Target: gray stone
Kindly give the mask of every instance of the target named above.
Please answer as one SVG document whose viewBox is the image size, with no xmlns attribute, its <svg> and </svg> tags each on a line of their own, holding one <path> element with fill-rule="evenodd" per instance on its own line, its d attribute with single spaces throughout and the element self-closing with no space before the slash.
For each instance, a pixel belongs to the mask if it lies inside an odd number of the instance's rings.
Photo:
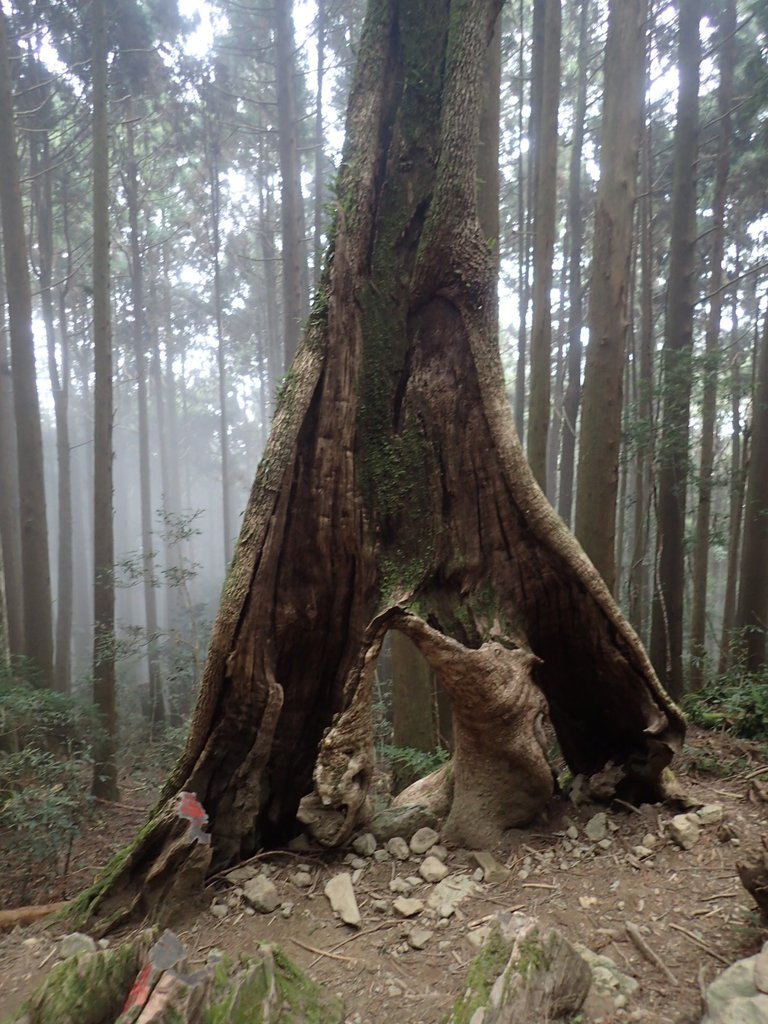
<svg viewBox="0 0 768 1024">
<path fill-rule="evenodd" d="M 430 852 L 431 855 L 436 857 L 443 862 L 447 861 L 449 855 L 447 848 L 439 844 L 437 844 L 431 847 Z"/>
<path fill-rule="evenodd" d="M 408 859 L 410 855 L 410 847 L 404 838 L 400 836 L 395 836 L 388 840 L 386 845 L 386 849 L 389 854 L 396 859 L 403 861 Z"/>
<path fill-rule="evenodd" d="M 373 910 L 379 913 L 385 913 L 388 911 L 389 907 L 388 901 L 384 899 L 374 899 L 371 904 Z"/>
<path fill-rule="evenodd" d="M 410 932 L 407 939 L 408 943 L 413 949 L 420 950 L 425 948 L 429 941 L 433 936 L 433 931 L 416 925 Z"/>
<path fill-rule="evenodd" d="M 705 825 L 719 824 L 723 819 L 723 805 L 719 803 L 705 805 L 691 814 L 701 825 Z"/>
<path fill-rule="evenodd" d="M 413 886 L 404 879 L 398 876 L 397 876 L 389 882 L 389 888 L 391 892 L 404 894 L 405 895 L 409 895 L 412 890 Z"/>
<path fill-rule="evenodd" d="M 607 838 L 607 814 L 604 812 L 597 812 L 587 823 L 584 830 L 587 838 L 594 842 L 598 842 Z"/>
<path fill-rule="evenodd" d="M 594 986 L 600 993 L 613 996 L 620 994 L 624 996 L 632 995 L 639 987 L 639 983 L 633 978 L 623 973 L 609 957 L 599 954 L 580 944 L 575 943 L 574 947 L 577 951 L 588 964 L 592 973 Z"/>
<path fill-rule="evenodd" d="M 759 959 L 768 947 L 767 943 L 760 954 L 738 961 L 718 976 L 707 988 L 704 998 L 706 1011 L 701 1024 L 768 1024 L 768 995 L 758 990 L 755 983 L 755 969 Z"/>
<path fill-rule="evenodd" d="M 444 863 L 434 856 L 427 856 L 419 868 L 419 874 L 426 882 L 434 884 L 441 881 L 448 875 L 449 869 Z"/>
<path fill-rule="evenodd" d="M 247 880 L 243 886 L 243 895 L 253 909 L 261 913 L 273 913 L 281 903 L 275 884 L 264 875 L 259 875 L 254 878 Z"/>
<path fill-rule="evenodd" d="M 435 830 L 429 827 L 422 827 L 415 832 L 410 841 L 410 848 L 413 853 L 417 855 L 421 855 L 425 853 L 438 842 L 439 836 Z"/>
<path fill-rule="evenodd" d="M 83 933 L 77 932 L 73 932 L 62 937 L 59 943 L 58 956 L 64 959 L 84 953 L 95 953 L 97 950 L 97 944 L 93 938 Z"/>
<path fill-rule="evenodd" d="M 390 860 L 390 855 L 386 849 L 379 849 L 381 848 L 375 850 L 373 854 L 373 858 L 375 862 L 380 863 Z"/>
<path fill-rule="evenodd" d="M 380 811 L 375 815 L 368 824 L 369 830 L 379 842 L 383 843 L 396 836 L 401 836 L 407 839 L 414 835 L 417 830 L 423 827 L 435 828 L 438 823 L 436 815 L 425 807 L 418 805 L 412 805 L 403 807 L 390 807 Z"/>
<path fill-rule="evenodd" d="M 400 897 L 393 902 L 393 909 L 404 917 L 408 918 L 416 915 L 422 912 L 424 908 L 424 902 L 420 899 Z"/>
<path fill-rule="evenodd" d="M 294 903 L 289 901 L 282 903 L 280 910 L 282 917 L 287 919 L 291 917 L 293 913 L 294 909 Z"/>
<path fill-rule="evenodd" d="M 669 832 L 670 836 L 675 843 L 683 849 L 687 850 L 692 848 L 698 841 L 700 834 L 700 825 L 688 814 L 678 814 L 673 817 L 669 824 Z"/>
<path fill-rule="evenodd" d="M 372 856 L 377 846 L 377 841 L 375 836 L 370 833 L 365 833 L 356 837 L 352 843 L 352 847 L 357 854 L 362 857 L 368 857 Z"/>
<path fill-rule="evenodd" d="M 309 888 L 312 884 L 312 876 L 309 872 L 303 871 L 297 871 L 290 877 L 290 881 L 296 886 L 300 888 Z"/>
<path fill-rule="evenodd" d="M 235 885 L 240 885 L 252 878 L 256 877 L 259 873 L 259 869 L 253 865 L 244 866 L 236 868 L 228 872 L 225 876 L 226 880 Z"/>
<path fill-rule="evenodd" d="M 446 877 L 434 887 L 427 899 L 428 906 L 441 912 L 444 907 L 456 908 L 463 899 L 474 894 L 477 890 L 477 884 L 466 874 L 459 874 Z"/>
<path fill-rule="evenodd" d="M 330 903 L 331 907 L 344 923 L 354 927 L 359 927 L 361 922 L 361 915 L 356 900 L 351 878 L 348 872 L 342 872 L 333 877 L 326 883 L 324 891 Z"/>
<path fill-rule="evenodd" d="M 507 880 L 511 873 L 509 869 L 499 864 L 490 852 L 486 851 L 476 851 L 471 854 L 483 872 L 483 880 L 489 884 L 493 884 Z"/>
</svg>

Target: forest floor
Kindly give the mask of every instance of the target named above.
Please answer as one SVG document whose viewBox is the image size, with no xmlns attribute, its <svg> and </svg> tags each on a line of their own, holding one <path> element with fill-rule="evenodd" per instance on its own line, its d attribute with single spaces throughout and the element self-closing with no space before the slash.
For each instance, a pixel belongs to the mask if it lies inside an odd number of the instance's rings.
<svg viewBox="0 0 768 1024">
<path fill-rule="evenodd" d="M 766 936 L 750 898 L 739 883 L 735 865 L 760 845 L 765 828 L 768 770 L 763 747 L 692 728 L 676 772 L 688 796 L 700 803 L 722 806 L 722 820 L 703 827 L 697 844 L 684 851 L 669 838 L 669 821 L 675 812 L 663 806 L 610 806 L 603 840 L 588 838 L 584 828 L 603 808 L 593 804 L 574 806 L 566 797 L 555 798 L 544 817 L 529 829 L 513 831 L 492 854 L 510 872 L 498 882 L 477 881 L 452 915 L 442 920 L 427 908 L 411 921 L 394 911 L 392 880 L 413 878 L 411 897 L 427 902 L 434 886 L 418 877 L 422 855 L 405 861 L 364 857 L 350 865 L 350 850 L 276 851 L 252 861 L 275 885 L 283 905 L 270 914 L 253 913 L 225 879 L 215 879 L 174 928 L 196 968 L 215 947 L 237 957 L 264 941 L 277 943 L 296 963 L 345 1002 L 348 1024 L 438 1024 L 464 989 L 465 977 L 489 918 L 503 910 L 518 910 L 559 928 L 569 939 L 609 958 L 638 984 L 634 991 L 621 998 L 590 998 L 584 1020 L 608 1024 L 634 1020 L 651 1024 L 692 1024 L 702 1018 L 702 989 L 727 965 L 758 950 Z M 73 851 L 67 883 L 42 865 L 27 879 L 26 903 L 43 903 L 72 896 L 117 847 L 133 836 L 155 794 L 151 778 L 125 779 L 122 804 L 99 806 Z M 14 1011 L 55 961 L 61 928 L 39 923 L 0 937 L 0 1021 Z M 363 922 L 357 930 L 337 920 L 324 893 L 325 881 L 341 871 L 356 871 L 354 887 Z M 18 905 L 20 863 L 5 864 L 0 879 L 0 910 Z M 479 866 L 468 850 L 447 849 L 449 876 L 474 876 Z M 635 925 L 659 963 L 652 963 L 631 940 L 626 925 Z M 407 934 L 420 927 L 424 948 L 412 948 Z"/>
</svg>

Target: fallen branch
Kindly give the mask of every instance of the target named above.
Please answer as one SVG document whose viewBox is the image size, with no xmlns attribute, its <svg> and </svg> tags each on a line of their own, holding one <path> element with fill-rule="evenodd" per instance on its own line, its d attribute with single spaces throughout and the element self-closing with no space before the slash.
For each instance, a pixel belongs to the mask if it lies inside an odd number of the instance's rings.
<svg viewBox="0 0 768 1024">
<path fill-rule="evenodd" d="M 661 958 L 648 944 L 641 934 L 639 928 L 631 922 L 625 922 L 625 927 L 629 937 L 640 953 L 644 956 L 646 960 L 660 969 L 669 982 L 677 987 L 678 982 L 676 978 Z"/>
<path fill-rule="evenodd" d="M 22 907 L 9 910 L 0 911 L 0 932 L 9 931 L 18 926 L 27 925 L 64 909 L 70 904 L 68 900 L 51 904 Z"/>
<path fill-rule="evenodd" d="M 305 950 L 316 954 L 320 957 L 327 957 L 341 961 L 352 963 L 358 962 L 356 958 L 349 957 L 330 951 L 320 949 L 304 943 L 295 938 L 291 938 L 292 942 Z"/>
<path fill-rule="evenodd" d="M 731 966 L 732 961 L 723 956 L 690 931 L 681 926 L 671 922 L 670 921 L 669 926 L 683 934 L 690 940 L 713 957 L 726 966 Z"/>
</svg>

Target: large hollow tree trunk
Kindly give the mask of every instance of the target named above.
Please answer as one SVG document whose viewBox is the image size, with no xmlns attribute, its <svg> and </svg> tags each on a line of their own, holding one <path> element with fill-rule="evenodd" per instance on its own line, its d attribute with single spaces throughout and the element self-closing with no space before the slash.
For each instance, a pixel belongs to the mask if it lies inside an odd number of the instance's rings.
<svg viewBox="0 0 768 1024">
<path fill-rule="evenodd" d="M 387 629 L 399 629 L 414 640 L 442 678 L 464 732 L 457 737 L 450 833 L 470 844 L 532 818 L 552 790 L 536 731 L 545 700 L 572 771 L 593 774 L 610 761 L 623 768 L 627 790 L 659 796 L 661 776 L 683 734 L 683 721 L 660 687 L 642 648 L 600 579 L 538 489 L 517 440 L 505 391 L 497 342 L 494 265 L 477 216 L 477 159 L 483 64 L 497 11 L 494 0 L 439 4 L 375 0 L 369 9 L 350 106 L 332 244 L 306 336 L 288 378 L 250 500 L 216 623 L 187 749 L 171 778 L 152 822 L 79 904 L 107 927 L 128 916 L 165 910 L 199 878 L 295 833 L 297 808 L 327 844 L 340 843 L 364 817 L 373 756 L 370 696 L 376 656 Z M 207 811 L 210 840 L 185 824 L 191 801 L 179 792 L 193 793 Z M 485 715 L 474 688 L 501 708 L 501 718 Z"/>
</svg>

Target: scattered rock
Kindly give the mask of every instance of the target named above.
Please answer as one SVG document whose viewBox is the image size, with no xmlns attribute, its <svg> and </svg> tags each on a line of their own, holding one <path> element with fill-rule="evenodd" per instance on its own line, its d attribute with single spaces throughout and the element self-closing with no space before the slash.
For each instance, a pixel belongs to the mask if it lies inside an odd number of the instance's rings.
<svg viewBox="0 0 768 1024">
<path fill-rule="evenodd" d="M 417 855 L 421 855 L 425 853 L 438 842 L 439 836 L 435 830 L 429 827 L 422 827 L 415 832 L 410 841 L 410 850 Z"/>
<path fill-rule="evenodd" d="M 419 868 L 419 874 L 427 883 L 436 883 L 441 881 L 447 876 L 449 869 L 444 863 L 434 856 L 427 856 Z"/>
<path fill-rule="evenodd" d="M 436 815 L 425 807 L 418 805 L 411 805 L 402 807 L 390 807 L 377 812 L 368 824 L 369 830 L 379 842 L 383 843 L 392 838 L 398 836 L 409 838 L 418 830 L 423 827 L 435 828 L 438 823 Z"/>
<path fill-rule="evenodd" d="M 436 857 L 444 862 L 447 860 L 449 854 L 447 848 L 441 845 L 437 844 L 430 848 L 431 855 Z"/>
<path fill-rule="evenodd" d="M 578 828 L 574 825 L 570 825 L 566 831 L 567 837 L 571 840 L 578 840 Z"/>
<path fill-rule="evenodd" d="M 73 932 L 62 937 L 59 943 L 58 954 L 60 958 L 65 959 L 84 953 L 93 953 L 97 951 L 97 944 L 93 938 L 83 933 L 77 932 Z"/>
<path fill-rule="evenodd" d="M 373 854 L 373 858 L 375 862 L 379 863 L 387 861 L 390 859 L 390 853 L 385 849 L 377 848 Z"/>
<path fill-rule="evenodd" d="M 331 907 L 344 923 L 354 927 L 359 927 L 361 922 L 361 916 L 356 900 L 351 878 L 348 872 L 342 872 L 330 879 L 326 884 L 324 890 L 325 894 L 329 900 Z"/>
<path fill-rule="evenodd" d="M 228 906 L 220 903 L 213 902 L 210 907 L 210 912 L 215 918 L 222 919 L 228 916 L 229 910 Z"/>
<path fill-rule="evenodd" d="M 362 857 L 369 857 L 373 855 L 377 847 L 377 841 L 375 836 L 370 832 L 357 836 L 352 843 L 352 847 L 357 854 Z"/>
<path fill-rule="evenodd" d="M 409 933 L 407 940 L 409 945 L 414 949 L 419 950 L 424 949 L 427 944 L 434 934 L 431 930 L 419 926 L 415 926 Z"/>
<path fill-rule="evenodd" d="M 404 917 L 409 918 L 414 916 L 422 912 L 424 908 L 424 902 L 420 899 L 400 897 L 393 902 L 393 909 Z"/>
<path fill-rule="evenodd" d="M 403 837 L 399 836 L 395 836 L 388 840 L 386 847 L 388 854 L 398 860 L 407 860 L 410 855 L 410 847 Z"/>
<path fill-rule="evenodd" d="M 389 907 L 388 901 L 384 899 L 374 899 L 371 904 L 373 910 L 379 913 L 385 913 L 388 911 Z"/>
<path fill-rule="evenodd" d="M 312 876 L 309 872 L 301 871 L 297 871 L 290 877 L 290 881 L 296 886 L 300 888 L 307 888 L 311 887 L 313 881 Z"/>
<path fill-rule="evenodd" d="M 464 898 L 475 893 L 477 888 L 476 884 L 467 874 L 459 874 L 447 877 L 437 884 L 431 892 L 427 900 L 428 907 L 440 910 L 445 907 L 455 908 Z"/>
<path fill-rule="evenodd" d="M 678 814 L 673 817 L 669 824 L 669 832 L 670 836 L 675 843 L 683 849 L 687 850 L 692 848 L 698 841 L 700 834 L 700 827 L 696 820 L 692 820 L 692 815 L 688 814 Z"/>
<path fill-rule="evenodd" d="M 768 1024 L 768 995 L 759 990 L 755 982 L 756 968 L 768 951 L 768 943 L 765 943 L 760 954 L 738 961 L 718 976 L 707 988 L 704 995 L 706 1011 L 701 1024 Z"/>
<path fill-rule="evenodd" d="M 400 893 L 405 895 L 409 895 L 413 887 L 410 883 L 398 876 L 397 876 L 389 882 L 389 890 L 395 893 Z"/>
<path fill-rule="evenodd" d="M 243 895 L 253 909 L 261 913 L 272 913 L 280 906 L 281 901 L 274 883 L 264 875 L 260 874 L 246 881 L 243 887 Z"/>
<path fill-rule="evenodd" d="M 225 877 L 232 885 L 241 885 L 249 880 L 258 876 L 260 872 L 258 868 L 254 865 L 247 865 L 245 866 L 236 868 L 228 872 Z"/>
<path fill-rule="evenodd" d="M 483 874 L 483 880 L 489 884 L 493 884 L 504 881 L 510 876 L 511 872 L 505 867 L 498 863 L 490 852 L 484 851 L 475 851 L 472 855 L 474 859 L 482 870 Z"/>
<path fill-rule="evenodd" d="M 422 878 L 414 875 L 406 876 L 406 882 L 413 888 L 419 887 L 422 883 Z"/>
<path fill-rule="evenodd" d="M 607 814 L 604 812 L 599 812 L 589 819 L 584 829 L 587 838 L 596 843 L 607 838 Z"/>
<path fill-rule="evenodd" d="M 626 997 L 635 993 L 639 987 L 637 980 L 623 973 L 609 957 L 595 953 L 591 950 L 579 944 L 573 946 L 586 962 L 591 970 L 594 986 L 601 993 L 613 996 L 620 994 Z"/>
<path fill-rule="evenodd" d="M 723 806 L 719 803 L 704 805 L 704 806 L 692 813 L 692 817 L 698 821 L 703 826 L 718 824 L 723 820 Z"/>
<path fill-rule="evenodd" d="M 289 901 L 282 903 L 280 910 L 282 917 L 287 919 L 291 917 L 293 913 L 294 909 L 294 903 Z"/>
</svg>

